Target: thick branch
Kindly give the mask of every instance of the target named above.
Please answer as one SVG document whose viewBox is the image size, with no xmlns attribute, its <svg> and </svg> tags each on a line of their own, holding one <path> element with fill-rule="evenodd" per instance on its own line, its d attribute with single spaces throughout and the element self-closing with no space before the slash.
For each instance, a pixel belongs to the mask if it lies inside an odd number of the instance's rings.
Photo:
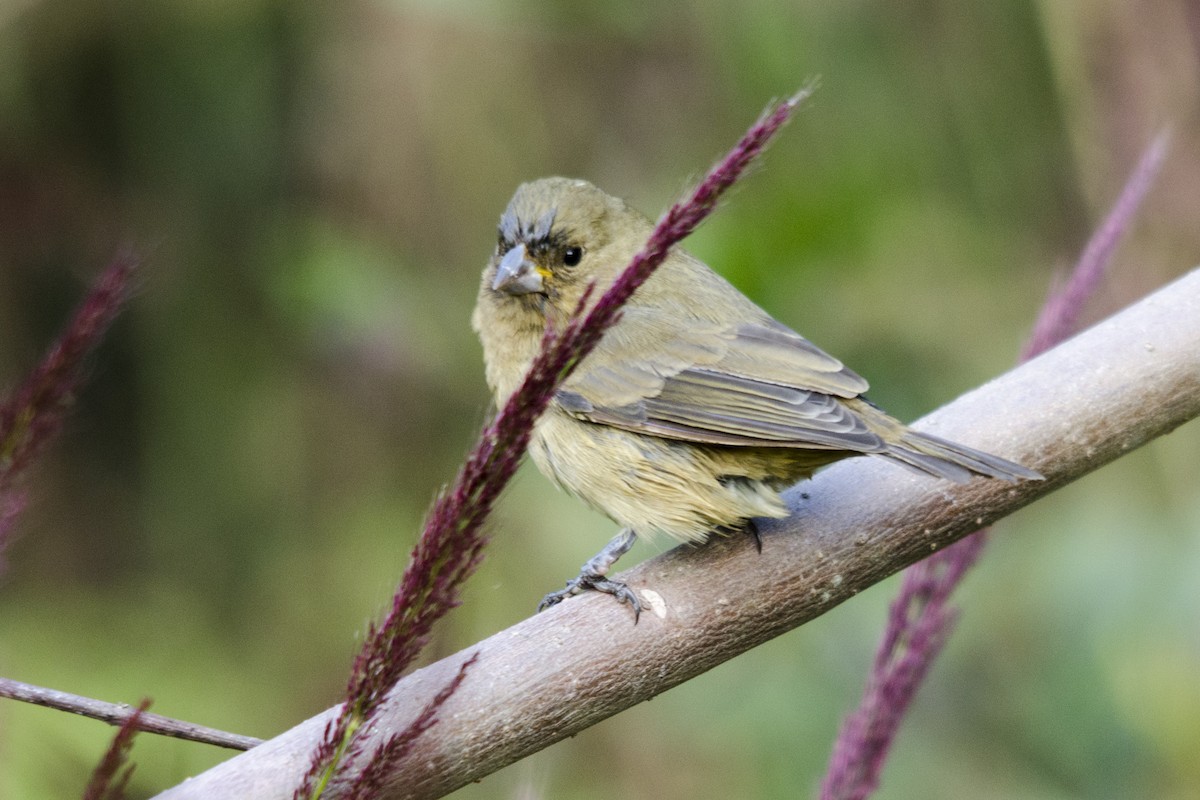
<svg viewBox="0 0 1200 800">
<path fill-rule="evenodd" d="M 911 474 L 871 458 L 841 462 L 791 492 L 794 514 L 786 520 L 761 523 L 762 555 L 743 536 L 718 540 L 700 549 L 680 547 L 628 571 L 622 578 L 641 593 L 650 610 L 635 627 L 626 609 L 605 596 L 584 596 L 524 621 L 470 648 L 479 660 L 399 769 L 387 798 L 438 797 L 668 689 L 817 616 L 909 564 L 1200 415 L 1200 270 L 1196 270 L 1118 315 L 928 416 L 918 427 L 1010 458 L 1041 471 L 1047 480 L 1014 485 L 983 479 L 959 486 Z M 160 798 L 288 798 L 298 781 L 333 709 L 163 794 Z M 455 674 L 467 654 L 459 653 L 401 679 L 382 713 L 374 737 L 402 729 Z"/>
</svg>

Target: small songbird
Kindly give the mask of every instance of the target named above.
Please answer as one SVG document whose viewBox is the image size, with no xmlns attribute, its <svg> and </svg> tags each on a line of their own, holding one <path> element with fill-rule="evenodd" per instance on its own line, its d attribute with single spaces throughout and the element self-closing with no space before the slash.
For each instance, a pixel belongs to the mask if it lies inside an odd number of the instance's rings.
<svg viewBox="0 0 1200 800">
<path fill-rule="evenodd" d="M 545 596 L 539 610 L 587 589 L 609 593 L 640 611 L 639 599 L 627 586 L 606 576 L 614 563 L 633 546 L 636 536 L 662 534 L 683 542 L 701 542 L 713 533 L 745 529 L 757 536 L 752 519 L 789 514 L 779 492 L 827 464 L 856 455 L 876 455 L 936 477 L 965 483 L 973 474 L 1012 481 L 1041 478 L 1034 471 L 992 455 L 909 429 L 862 396 L 869 386 L 861 376 L 773 318 L 699 260 L 677 247 L 624 307 L 617 322 L 563 384 L 534 429 L 529 452 L 540 472 L 624 528 L 564 589 Z M 520 385 L 540 346 L 547 324 L 561 330 L 590 284 L 595 284 L 592 303 L 611 285 L 650 236 L 652 224 L 645 216 L 585 181 L 553 177 L 520 185 L 499 221 L 497 248 L 484 270 L 472 322 L 483 346 L 487 381 L 499 406 Z"/>
</svg>

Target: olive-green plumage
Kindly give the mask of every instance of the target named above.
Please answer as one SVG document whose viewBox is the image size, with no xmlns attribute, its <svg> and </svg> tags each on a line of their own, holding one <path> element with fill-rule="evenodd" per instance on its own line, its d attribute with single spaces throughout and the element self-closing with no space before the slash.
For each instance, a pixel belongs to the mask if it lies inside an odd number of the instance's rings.
<svg viewBox="0 0 1200 800">
<path fill-rule="evenodd" d="M 701 262 L 677 248 L 623 308 L 620 319 L 565 383 L 535 429 L 529 452 L 541 471 L 565 489 L 638 534 L 663 534 L 681 541 L 703 541 L 715 528 L 738 528 L 754 517 L 782 517 L 788 513 L 778 491 L 829 463 L 858 454 L 878 455 L 941 478 L 962 481 L 975 474 L 1010 480 L 1039 477 L 1034 472 L 1000 458 L 912 431 L 862 398 L 868 382 L 777 321 Z M 521 185 L 500 220 L 498 245 L 483 274 L 472 322 L 483 344 L 487 382 L 500 404 L 519 386 L 539 347 L 547 322 L 561 328 L 591 282 L 595 282 L 594 303 L 630 262 L 653 230 L 648 218 L 583 180 L 549 178 Z"/>
</svg>

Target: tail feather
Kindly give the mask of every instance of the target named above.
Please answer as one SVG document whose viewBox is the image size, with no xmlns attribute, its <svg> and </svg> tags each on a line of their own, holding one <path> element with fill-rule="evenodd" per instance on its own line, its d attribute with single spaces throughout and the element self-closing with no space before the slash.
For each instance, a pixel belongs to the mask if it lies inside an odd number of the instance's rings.
<svg viewBox="0 0 1200 800">
<path fill-rule="evenodd" d="M 975 475 L 979 475 L 1014 482 L 1021 480 L 1040 480 L 1044 477 L 1035 471 L 1015 463 L 975 449 L 931 435 L 908 430 L 900 443 L 892 446 L 881 455 L 916 471 L 961 483 L 967 482 Z"/>
</svg>

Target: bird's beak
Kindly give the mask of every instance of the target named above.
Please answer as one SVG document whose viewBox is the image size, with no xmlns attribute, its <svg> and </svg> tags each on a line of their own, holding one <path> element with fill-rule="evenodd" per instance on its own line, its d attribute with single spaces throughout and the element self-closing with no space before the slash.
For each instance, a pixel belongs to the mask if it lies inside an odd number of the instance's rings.
<svg viewBox="0 0 1200 800">
<path fill-rule="evenodd" d="M 512 295 L 519 295 L 544 292 L 543 277 L 533 262 L 527 258 L 526 246 L 522 243 L 516 245 L 504 254 L 497 267 L 495 277 L 492 283 L 492 289 Z"/>
</svg>

